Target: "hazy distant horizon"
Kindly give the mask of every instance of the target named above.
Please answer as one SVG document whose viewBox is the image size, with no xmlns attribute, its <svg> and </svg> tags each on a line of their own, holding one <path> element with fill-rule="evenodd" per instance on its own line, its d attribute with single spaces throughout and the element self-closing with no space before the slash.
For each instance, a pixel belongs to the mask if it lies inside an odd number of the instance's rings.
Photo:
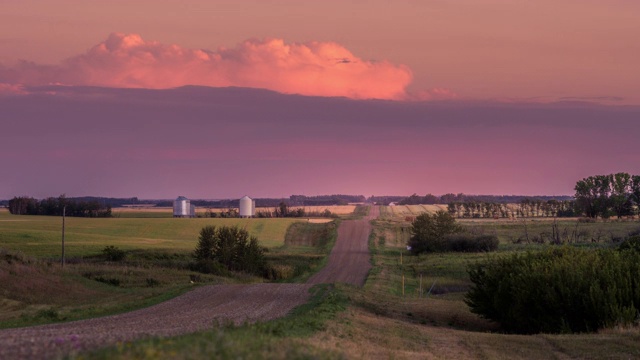
<svg viewBox="0 0 640 360">
<path fill-rule="evenodd" d="M 0 167 L 4 170 L 0 182 L 0 199 L 27 194 L 35 197 L 101 195 L 113 197 L 170 198 L 180 195 L 192 198 L 280 197 L 284 194 L 320 194 L 353 193 L 368 197 L 375 194 L 441 194 L 462 192 L 472 194 L 572 194 L 576 181 L 592 175 L 620 172 L 640 173 L 640 153 L 635 145 L 640 128 L 640 106 L 607 106 L 582 102 L 522 103 L 446 101 L 387 101 L 289 95 L 260 89 L 193 87 L 160 90 L 49 86 L 26 88 L 25 94 L 0 96 L 0 107 L 3 112 L 3 130 L 0 134 Z"/>
</svg>

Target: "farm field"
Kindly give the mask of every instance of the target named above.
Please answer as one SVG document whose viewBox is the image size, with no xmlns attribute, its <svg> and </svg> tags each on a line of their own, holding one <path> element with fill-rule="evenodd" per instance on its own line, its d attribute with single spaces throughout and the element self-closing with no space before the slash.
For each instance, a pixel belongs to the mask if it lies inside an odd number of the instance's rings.
<svg viewBox="0 0 640 360">
<path fill-rule="evenodd" d="M 380 209 L 381 218 L 397 218 L 414 217 L 423 213 L 434 213 L 439 210 L 447 211 L 447 205 L 396 205 L 394 206 L 381 206 Z"/>
<path fill-rule="evenodd" d="M 173 208 L 169 207 L 119 207 L 111 209 L 113 216 L 119 218 L 127 218 L 132 217 L 136 218 L 141 217 L 158 218 L 167 218 L 172 217 Z M 357 205 L 337 205 L 333 206 L 316 206 L 290 207 L 291 210 L 303 209 L 307 212 L 315 212 L 319 213 L 328 210 L 333 214 L 342 215 L 347 215 L 352 213 Z M 205 207 L 196 207 L 196 215 L 203 215 L 208 211 L 216 213 L 227 211 L 229 209 L 223 208 L 214 208 L 210 209 Z M 274 211 L 274 207 L 256 207 L 256 212 Z"/>
<path fill-rule="evenodd" d="M 553 229 L 554 223 L 562 238 L 568 243 L 580 243 L 596 246 L 617 241 L 622 238 L 626 237 L 629 233 L 640 229 L 640 221 L 627 219 L 621 220 L 613 219 L 584 222 L 577 218 L 530 217 L 526 218 L 508 219 L 504 218 L 496 219 L 457 219 L 456 221 L 474 234 L 487 234 L 496 235 L 502 244 L 524 244 L 533 245 L 548 241 Z M 446 205 L 400 205 L 396 206 L 382 206 L 380 210 L 381 219 L 393 222 L 404 243 L 410 238 L 410 219 L 424 212 L 433 213 L 441 209 L 446 211 Z"/>
<path fill-rule="evenodd" d="M 124 250 L 135 249 L 151 249 L 175 252 L 192 251 L 197 242 L 199 232 L 205 225 L 228 226 L 237 225 L 247 229 L 252 236 L 256 236 L 264 247 L 274 248 L 283 245 L 287 228 L 293 223 L 306 220 L 288 218 L 284 219 L 238 219 L 203 218 L 185 219 L 163 218 L 78 218 L 66 217 L 65 249 L 67 257 L 81 256 L 98 254 L 106 245 L 116 246 Z M 45 258 L 60 257 L 61 229 L 62 225 L 60 217 L 40 216 L 22 216 L 12 215 L 5 211 L 0 212 L 0 247 L 21 251 L 28 255 Z"/>
</svg>

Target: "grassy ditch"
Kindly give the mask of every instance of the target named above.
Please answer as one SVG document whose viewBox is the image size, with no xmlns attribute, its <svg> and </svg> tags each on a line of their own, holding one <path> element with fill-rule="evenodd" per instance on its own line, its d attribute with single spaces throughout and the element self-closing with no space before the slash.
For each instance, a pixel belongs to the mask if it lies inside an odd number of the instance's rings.
<svg viewBox="0 0 640 360">
<path fill-rule="evenodd" d="M 335 243 L 339 221 L 337 220 L 329 223 L 318 223 L 302 222 L 291 224 L 285 236 L 285 245 L 281 247 L 270 250 L 267 254 L 268 263 L 279 274 L 278 281 L 295 282 L 304 282 L 312 275 L 322 268 L 326 263 L 327 257 Z"/>
</svg>

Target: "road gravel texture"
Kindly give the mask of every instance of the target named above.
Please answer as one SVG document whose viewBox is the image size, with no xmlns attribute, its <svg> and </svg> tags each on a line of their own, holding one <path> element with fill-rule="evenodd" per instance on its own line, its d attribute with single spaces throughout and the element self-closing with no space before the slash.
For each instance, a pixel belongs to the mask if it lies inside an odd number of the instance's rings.
<svg viewBox="0 0 640 360">
<path fill-rule="evenodd" d="M 270 320 L 284 316 L 294 308 L 308 301 L 310 288 L 315 284 L 341 282 L 362 286 L 371 267 L 368 246 L 368 239 L 371 228 L 370 221 L 378 216 L 378 207 L 372 207 L 369 214 L 364 220 L 344 220 L 338 228 L 338 237 L 325 267 L 309 279 L 306 284 L 284 284 L 216 285 L 204 286 L 165 302 L 146 308 L 126 313 L 110 316 L 70 322 L 30 327 L 0 330 L 0 359 L 49 359 L 60 358 L 73 352 L 80 352 L 143 338 L 172 336 L 210 329 L 221 323 L 233 322 L 237 324 Z"/>
</svg>

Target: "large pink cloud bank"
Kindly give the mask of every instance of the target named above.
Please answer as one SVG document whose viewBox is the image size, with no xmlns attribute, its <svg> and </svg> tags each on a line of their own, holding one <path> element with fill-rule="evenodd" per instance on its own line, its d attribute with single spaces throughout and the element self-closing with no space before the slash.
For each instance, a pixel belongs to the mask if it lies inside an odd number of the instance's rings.
<svg viewBox="0 0 640 360">
<path fill-rule="evenodd" d="M 371 98 L 399 100 L 409 98 L 406 89 L 412 79 L 412 73 L 408 67 L 384 61 L 369 61 L 358 58 L 343 46 L 333 42 L 286 43 L 282 39 L 247 40 L 232 48 L 221 48 L 215 51 L 183 48 L 176 45 L 168 45 L 155 41 L 148 41 L 136 34 L 112 33 L 108 38 L 83 54 L 69 58 L 58 65 L 49 66 L 23 61 L 14 67 L 0 69 L 0 83 L 31 85 L 56 84 L 158 89 L 192 85 L 219 87 L 233 86 L 269 89 L 283 93 L 317 96 L 342 96 L 355 99 L 367 99 Z"/>
</svg>

